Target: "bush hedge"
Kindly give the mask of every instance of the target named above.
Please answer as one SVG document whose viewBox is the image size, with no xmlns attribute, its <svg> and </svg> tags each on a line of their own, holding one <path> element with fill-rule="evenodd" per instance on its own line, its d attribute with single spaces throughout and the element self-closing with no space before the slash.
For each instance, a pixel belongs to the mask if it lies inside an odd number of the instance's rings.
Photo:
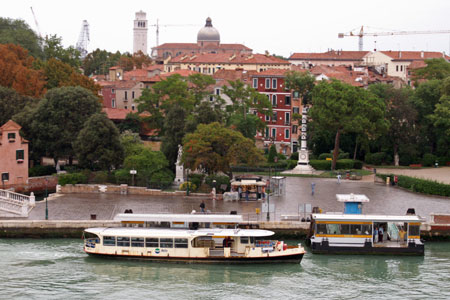
<svg viewBox="0 0 450 300">
<path fill-rule="evenodd" d="M 88 181 L 88 177 L 82 173 L 69 173 L 67 174 L 62 174 L 58 175 L 58 184 L 62 185 L 63 186 L 67 184 L 86 184 Z"/>
<path fill-rule="evenodd" d="M 362 167 L 362 162 L 360 161 L 349 159 L 341 159 L 336 161 L 336 169 L 361 169 Z M 310 160 L 310 164 L 314 169 L 319 170 L 331 170 L 332 161 L 328 160 Z"/>
<path fill-rule="evenodd" d="M 378 174 L 376 175 L 386 181 L 386 177 L 390 177 L 390 182 L 393 183 L 394 181 L 394 176 L 398 176 L 398 183 L 397 181 L 398 186 L 402 187 L 415 192 L 432 195 L 436 195 L 450 197 L 450 185 L 434 181 L 416 178 L 402 175 L 386 174 Z"/>
<path fill-rule="evenodd" d="M 203 174 L 189 174 L 189 180 L 195 187 L 196 188 L 191 191 L 195 191 L 198 187 L 200 187 L 203 182 L 205 175 Z"/>
<path fill-rule="evenodd" d="M 213 180 L 216 180 L 216 188 L 218 192 L 227 192 L 225 191 L 229 190 L 230 184 L 230 178 L 227 176 L 221 175 L 223 176 L 217 175 L 210 175 L 212 176 L 207 176 L 205 179 L 205 183 L 211 187 L 212 189 L 213 185 Z M 227 186 L 225 190 L 221 189 L 221 185 L 225 185 Z"/>
<path fill-rule="evenodd" d="M 437 161 L 437 157 L 434 155 L 430 153 L 425 153 L 427 154 L 424 154 L 421 162 L 423 166 L 434 166 L 435 162 Z"/>
<path fill-rule="evenodd" d="M 375 153 L 367 153 L 365 156 L 365 161 L 367 164 L 380 165 L 385 162 L 386 158 L 386 153 L 384 152 L 379 152 Z"/>
<path fill-rule="evenodd" d="M 45 176 L 54 174 L 57 172 L 55 167 L 50 165 L 46 166 L 42 165 L 37 165 L 29 169 L 29 177 Z"/>
<path fill-rule="evenodd" d="M 323 153 L 321 154 L 320 154 L 318 159 L 321 160 L 326 160 L 327 158 L 331 158 L 331 159 L 333 158 L 333 154 L 331 153 Z"/>
</svg>

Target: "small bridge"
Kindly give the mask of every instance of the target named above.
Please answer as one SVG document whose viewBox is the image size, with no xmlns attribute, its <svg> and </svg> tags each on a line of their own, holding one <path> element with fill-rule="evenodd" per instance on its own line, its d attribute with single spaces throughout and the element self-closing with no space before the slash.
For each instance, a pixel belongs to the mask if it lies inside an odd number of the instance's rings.
<svg viewBox="0 0 450 300">
<path fill-rule="evenodd" d="M 35 197 L 33 193 L 29 196 L 13 192 L 8 190 L 4 190 L 0 189 L 0 212 L 6 212 L 12 214 L 17 215 L 17 217 L 28 217 L 28 215 L 31 210 L 35 205 Z"/>
</svg>

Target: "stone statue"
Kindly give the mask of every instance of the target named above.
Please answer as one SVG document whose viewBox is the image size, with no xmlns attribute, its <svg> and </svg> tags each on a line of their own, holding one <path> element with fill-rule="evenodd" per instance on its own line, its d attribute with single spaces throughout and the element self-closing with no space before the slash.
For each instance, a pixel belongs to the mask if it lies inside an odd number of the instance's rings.
<svg viewBox="0 0 450 300">
<path fill-rule="evenodd" d="M 181 164 L 182 154 L 183 152 L 182 145 L 179 145 L 178 148 L 178 154 L 176 164 L 175 162 L 176 168 L 176 176 L 174 182 L 174 184 L 178 186 L 180 184 L 184 183 L 185 179 L 184 174 L 184 167 L 182 163 Z"/>
</svg>

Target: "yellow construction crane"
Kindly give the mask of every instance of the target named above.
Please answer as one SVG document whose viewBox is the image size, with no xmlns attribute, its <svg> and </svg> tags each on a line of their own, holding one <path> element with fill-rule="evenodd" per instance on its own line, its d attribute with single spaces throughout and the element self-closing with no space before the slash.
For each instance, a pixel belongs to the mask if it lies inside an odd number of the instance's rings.
<svg viewBox="0 0 450 300">
<path fill-rule="evenodd" d="M 359 37 L 359 51 L 363 51 L 363 37 L 366 36 L 383 36 L 402 35 L 406 35 L 429 34 L 441 34 L 450 33 L 450 30 L 445 30 L 423 31 L 395 31 L 373 32 L 364 32 L 364 26 L 361 26 L 361 27 L 358 33 L 357 29 L 355 29 L 347 33 L 340 33 L 338 34 L 338 38 L 343 38 L 347 36 Z"/>
<path fill-rule="evenodd" d="M 149 26 L 156 27 L 156 46 L 159 46 L 159 27 L 168 27 L 185 26 L 200 26 L 202 25 L 194 24 L 159 24 L 159 20 L 158 18 L 156 24 L 149 24 Z"/>
</svg>

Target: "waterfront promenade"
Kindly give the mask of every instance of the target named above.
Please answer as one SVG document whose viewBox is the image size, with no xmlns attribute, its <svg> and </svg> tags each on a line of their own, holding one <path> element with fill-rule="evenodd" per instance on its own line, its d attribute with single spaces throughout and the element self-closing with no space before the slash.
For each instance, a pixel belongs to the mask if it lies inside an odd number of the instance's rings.
<svg viewBox="0 0 450 300">
<path fill-rule="evenodd" d="M 327 179 L 296 177 L 286 177 L 286 195 L 278 197 L 270 197 L 270 203 L 275 205 L 276 211 L 271 216 L 271 220 L 280 220 L 283 215 L 298 215 L 300 205 L 307 204 L 320 207 L 324 212 L 340 212 L 344 209 L 342 203 L 337 202 L 335 194 L 346 194 L 351 193 L 368 195 L 370 202 L 364 205 L 363 212 L 371 214 L 405 214 L 408 208 L 415 208 L 417 214 L 428 218 L 431 213 L 450 213 L 450 198 L 424 195 L 410 192 L 401 188 L 373 182 L 369 180 L 359 181 L 342 180 L 339 185 L 336 179 Z M 200 211 L 201 198 L 193 196 L 187 197 L 183 195 L 173 196 L 152 196 L 108 194 L 92 193 L 94 194 L 65 194 L 54 197 L 48 201 L 49 220 L 89 220 L 93 214 L 97 220 L 112 220 L 117 213 L 122 213 L 127 209 L 132 209 L 134 213 L 189 213 L 193 210 Z M 263 202 L 248 201 L 230 202 L 209 199 L 205 199 L 206 209 L 214 213 L 228 213 L 235 211 L 251 221 L 266 220 L 266 214 L 255 215 L 256 209 L 261 207 Z M 26 220 L 43 220 L 45 216 L 45 201 L 39 201 Z M 311 182 L 315 182 L 315 195 L 311 195 Z"/>
</svg>

